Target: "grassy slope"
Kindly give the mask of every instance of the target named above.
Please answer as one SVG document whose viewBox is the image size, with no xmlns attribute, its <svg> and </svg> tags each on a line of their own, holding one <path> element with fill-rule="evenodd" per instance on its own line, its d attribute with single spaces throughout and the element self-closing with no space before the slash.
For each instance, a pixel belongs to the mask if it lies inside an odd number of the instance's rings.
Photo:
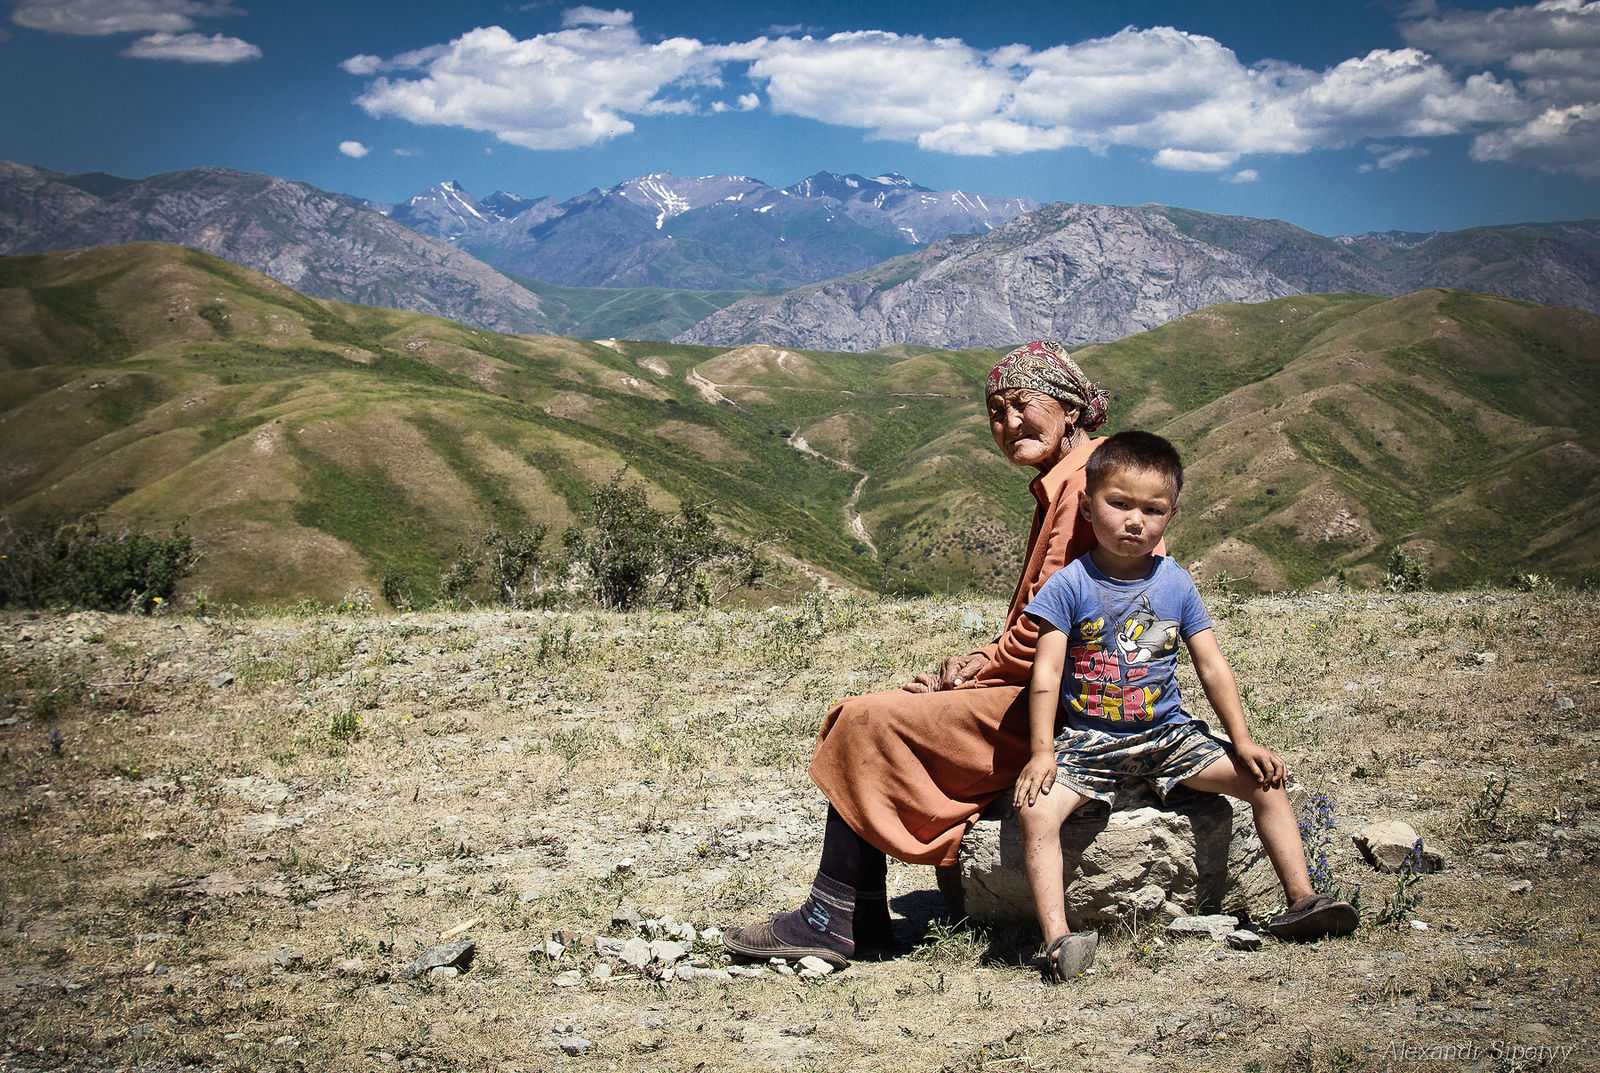
<svg viewBox="0 0 1600 1073">
<path fill-rule="evenodd" d="M 512 274 L 512 280 L 541 297 L 557 329 L 565 334 L 585 338 L 670 339 L 716 311 L 744 297 L 771 292 L 753 291 L 702 291 L 657 287 L 621 288 L 570 287 L 547 283 L 530 277 Z"/>
<path fill-rule="evenodd" d="M 772 537 L 792 555 L 850 584 L 908 590 L 1007 589 L 1029 516 L 1023 481 L 994 454 L 977 400 L 993 352 L 903 348 L 863 355 L 501 336 L 418 314 L 314 301 L 256 274 L 185 248 L 142 245 L 0 261 L 0 498 L 15 518 L 97 509 L 155 528 L 185 516 L 207 552 L 195 584 L 222 600 L 331 599 L 402 573 L 429 587 L 456 545 L 491 525 L 549 523 L 553 540 L 583 507 L 584 489 L 628 463 L 659 505 L 704 500 L 734 530 Z M 1152 332 L 1082 352 L 1084 364 L 1113 392 L 1115 427 L 1156 427 L 1180 441 L 1193 472 L 1172 545 L 1181 557 L 1271 586 L 1312 582 L 1341 567 L 1366 577 L 1398 541 L 1428 550 L 1441 580 L 1462 582 L 1519 570 L 1580 574 L 1596 560 L 1596 318 L 1460 292 L 1425 292 L 1394 300 L 1334 294 L 1204 310 Z M 878 555 L 851 532 L 844 508 L 862 473 L 859 508 Z M 712 381 L 727 401 L 710 403 L 689 378 Z M 795 450 L 793 436 L 854 470 Z"/>
<path fill-rule="evenodd" d="M 1427 291 L 1388 300 L 1356 295 L 1295 297 L 1261 305 L 1213 307 L 1141 335 L 1082 352 L 1086 363 L 1151 386 L 1135 410 L 1142 422 L 1175 438 L 1191 461 L 1191 483 L 1174 544 L 1183 558 L 1216 556 L 1215 566 L 1275 584 L 1306 585 L 1341 567 L 1372 581 L 1392 545 L 1402 541 L 1426 551 L 1441 582 L 1463 583 L 1525 570 L 1579 573 L 1595 561 L 1600 485 L 1600 426 L 1593 407 L 1600 398 L 1600 321 L 1581 313 L 1456 291 Z"/>
</svg>

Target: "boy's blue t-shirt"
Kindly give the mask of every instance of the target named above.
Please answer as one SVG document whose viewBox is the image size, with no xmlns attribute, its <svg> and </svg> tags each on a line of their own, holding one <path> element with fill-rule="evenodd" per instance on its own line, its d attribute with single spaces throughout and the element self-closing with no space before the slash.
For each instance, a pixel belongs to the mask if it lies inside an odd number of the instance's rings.
<svg viewBox="0 0 1600 1073">
<path fill-rule="evenodd" d="M 1139 732 L 1159 723 L 1184 721 L 1192 718 L 1184 711 L 1174 675 L 1179 641 L 1213 626 L 1189 574 L 1170 557 L 1161 557 L 1149 576 L 1132 582 L 1107 577 L 1086 554 L 1050 576 L 1024 612 L 1068 634 L 1069 645 L 1061 683 L 1061 704 L 1070 727 L 1120 733 Z"/>
</svg>

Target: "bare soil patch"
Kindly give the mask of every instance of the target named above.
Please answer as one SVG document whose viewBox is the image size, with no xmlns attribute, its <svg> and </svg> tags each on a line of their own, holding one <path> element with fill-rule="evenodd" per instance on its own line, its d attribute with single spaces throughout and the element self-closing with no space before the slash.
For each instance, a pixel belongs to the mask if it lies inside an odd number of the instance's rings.
<svg viewBox="0 0 1600 1073">
<path fill-rule="evenodd" d="M 1361 594 L 1210 598 L 1259 737 L 1289 758 L 1300 786 L 1336 801 L 1334 869 L 1346 889 L 1360 883 L 1368 923 L 1351 938 L 1244 953 L 1137 919 L 1104 934 L 1096 974 L 1076 985 L 1048 988 L 1026 964 L 1038 936 L 975 932 L 945 918 L 931 868 L 891 866 L 891 901 L 908 954 L 816 979 L 657 980 L 594 954 L 619 907 L 721 928 L 797 904 L 813 874 L 825 804 L 804 773 L 816 725 L 832 698 L 897 685 L 941 656 L 988 640 L 1003 609 L 997 600 L 813 597 L 791 607 L 682 614 L 505 613 L 223 618 L 8 614 L 0 619 L 0 1070 L 739 1069 L 1429 1071 L 1600 1068 L 1591 1012 L 1600 999 L 1595 950 L 1600 823 L 1600 597 L 1544 589 L 1533 593 Z M 1360 862 L 1347 836 L 1365 821 L 1404 819 L 1447 858 L 1401 927 L 1370 926 L 1394 882 Z M 445 936 L 475 940 L 477 960 L 457 978 L 404 979 L 401 969 Z M 1483 790 L 1501 777 L 1510 785 L 1498 809 Z M 696 949 L 710 968 L 726 964 L 711 942 Z"/>
</svg>

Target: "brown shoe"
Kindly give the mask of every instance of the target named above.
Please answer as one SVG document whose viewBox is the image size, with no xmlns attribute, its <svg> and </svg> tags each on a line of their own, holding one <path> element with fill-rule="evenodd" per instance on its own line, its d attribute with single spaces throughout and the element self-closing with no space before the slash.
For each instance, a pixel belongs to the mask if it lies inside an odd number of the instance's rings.
<svg viewBox="0 0 1600 1073">
<path fill-rule="evenodd" d="M 836 968 L 845 968 L 849 960 L 837 951 L 822 945 L 804 946 L 785 943 L 775 936 L 770 921 L 757 924 L 735 928 L 723 934 L 721 943 L 730 954 L 747 959 L 765 961 L 773 957 L 795 960 L 809 956 L 818 958 Z"/>
</svg>

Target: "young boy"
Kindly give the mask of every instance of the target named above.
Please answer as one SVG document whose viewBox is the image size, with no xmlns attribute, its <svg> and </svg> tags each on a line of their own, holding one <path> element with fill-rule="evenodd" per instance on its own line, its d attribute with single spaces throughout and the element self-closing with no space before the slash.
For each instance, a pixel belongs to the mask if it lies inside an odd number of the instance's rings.
<svg viewBox="0 0 1600 1073">
<path fill-rule="evenodd" d="M 1096 547 L 1051 576 L 1025 610 L 1041 629 L 1029 692 L 1032 755 L 1015 786 L 1014 801 L 1024 840 L 1025 868 L 1046 944 L 1045 969 L 1053 980 L 1076 978 L 1092 964 L 1097 944 L 1096 932 L 1070 933 L 1065 916 L 1060 826 L 1087 799 L 1111 802 L 1118 781 L 1133 775 L 1147 778 L 1164 797 L 1176 784 L 1227 794 L 1250 803 L 1261 839 L 1289 902 L 1288 911 L 1269 922 L 1268 931 L 1279 938 L 1305 940 L 1354 931 L 1359 919 L 1352 905 L 1313 893 L 1297 824 L 1285 787 L 1286 765 L 1279 756 L 1251 740 L 1235 681 L 1191 578 L 1173 559 L 1153 554 L 1175 512 L 1183 471 L 1177 451 L 1167 440 L 1147 432 L 1124 432 L 1104 440 L 1089 459 L 1079 510 L 1094 532 Z M 1174 676 L 1179 638 L 1186 642 L 1197 675 L 1228 736 L 1226 743 L 1184 710 Z M 1065 727 L 1057 737 L 1058 715 L 1065 713 Z"/>
</svg>

